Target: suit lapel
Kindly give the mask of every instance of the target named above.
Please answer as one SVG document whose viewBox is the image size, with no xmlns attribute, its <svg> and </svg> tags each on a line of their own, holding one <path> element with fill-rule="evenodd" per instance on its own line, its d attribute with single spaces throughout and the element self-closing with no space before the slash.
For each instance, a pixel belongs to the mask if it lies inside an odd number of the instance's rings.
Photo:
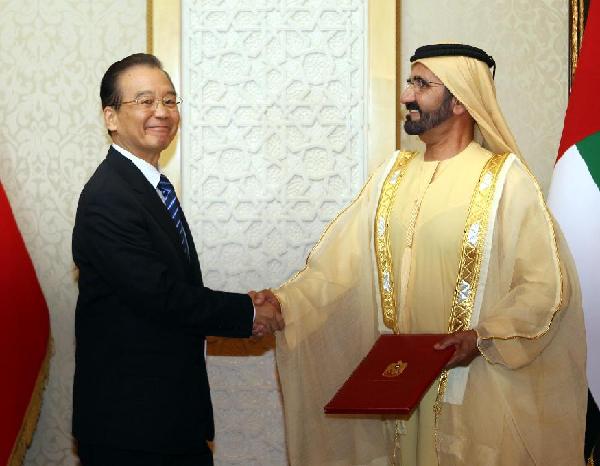
<svg viewBox="0 0 600 466">
<path fill-rule="evenodd" d="M 140 171 L 132 162 L 118 152 L 111 146 L 108 152 L 106 160 L 110 167 L 118 173 L 123 179 L 128 187 L 129 185 L 138 197 L 142 206 L 156 221 L 175 245 L 181 260 L 188 263 L 185 253 L 181 245 L 179 234 L 174 224 L 157 192 Z M 188 235 L 188 242 L 191 237 L 186 221 L 186 235 Z"/>
<path fill-rule="evenodd" d="M 184 213 L 182 208 L 181 213 L 181 217 L 183 224 L 184 229 L 188 243 L 190 255 L 190 264 L 192 265 L 192 269 L 197 276 L 196 277 L 199 281 L 200 284 L 203 284 L 201 272 L 198 255 L 196 250 L 194 241 L 187 221 Z"/>
</svg>

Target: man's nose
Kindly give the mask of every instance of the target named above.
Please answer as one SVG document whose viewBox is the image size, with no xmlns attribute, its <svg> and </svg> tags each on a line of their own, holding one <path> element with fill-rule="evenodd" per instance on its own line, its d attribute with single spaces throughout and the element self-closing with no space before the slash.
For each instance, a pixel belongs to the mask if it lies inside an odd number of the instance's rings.
<svg viewBox="0 0 600 466">
<path fill-rule="evenodd" d="M 154 115 L 158 117 L 166 117 L 170 111 L 162 101 L 157 99 L 155 103 L 154 111 Z"/>
<path fill-rule="evenodd" d="M 415 101 L 415 92 L 413 86 L 409 86 L 405 87 L 400 96 L 400 102 L 404 104 Z"/>
</svg>

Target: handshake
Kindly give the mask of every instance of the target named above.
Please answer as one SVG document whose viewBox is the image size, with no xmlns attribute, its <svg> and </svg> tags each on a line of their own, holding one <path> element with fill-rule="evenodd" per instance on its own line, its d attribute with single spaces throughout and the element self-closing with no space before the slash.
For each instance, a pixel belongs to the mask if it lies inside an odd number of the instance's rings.
<svg viewBox="0 0 600 466">
<path fill-rule="evenodd" d="M 253 291 L 247 292 L 253 301 L 254 307 L 256 312 L 252 331 L 252 336 L 259 337 L 275 333 L 274 332 L 283 330 L 285 324 L 281 312 L 281 306 L 276 296 L 268 288 L 259 292 Z"/>
</svg>

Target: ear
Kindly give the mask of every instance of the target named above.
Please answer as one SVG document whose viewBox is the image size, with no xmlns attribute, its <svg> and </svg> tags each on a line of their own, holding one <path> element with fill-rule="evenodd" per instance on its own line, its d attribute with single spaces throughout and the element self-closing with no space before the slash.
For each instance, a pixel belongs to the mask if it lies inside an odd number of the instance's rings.
<svg viewBox="0 0 600 466">
<path fill-rule="evenodd" d="M 110 132 L 117 131 L 118 127 L 118 116 L 117 112 L 114 108 L 110 106 L 106 106 L 103 110 L 104 121 L 106 127 Z"/>
<path fill-rule="evenodd" d="M 453 96 L 454 103 L 453 110 L 453 114 L 456 115 L 462 115 L 468 112 L 464 104 L 454 97 Z"/>
</svg>

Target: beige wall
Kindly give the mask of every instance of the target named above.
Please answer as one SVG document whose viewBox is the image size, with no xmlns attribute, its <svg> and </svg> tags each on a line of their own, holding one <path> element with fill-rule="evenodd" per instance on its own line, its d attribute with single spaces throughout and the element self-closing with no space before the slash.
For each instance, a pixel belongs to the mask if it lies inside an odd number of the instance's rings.
<svg viewBox="0 0 600 466">
<path fill-rule="evenodd" d="M 497 63 L 496 80 L 498 99 L 522 152 L 546 192 L 548 187 L 562 129 L 563 118 L 567 103 L 568 47 L 568 0 L 421 0 L 401 0 L 401 55 L 404 79 L 409 73 L 409 58 L 419 45 L 444 41 L 463 42 L 480 47 L 493 56 Z M 405 138 L 402 143 L 412 146 L 415 142 Z M 371 0 L 375 2 L 388 0 Z"/>
<path fill-rule="evenodd" d="M 108 141 L 102 122 L 98 93 L 101 76 L 110 63 L 130 53 L 145 50 L 146 0 L 62 0 L 42 1 L 0 0 L 0 179 L 5 188 L 33 262 L 50 309 L 55 349 L 38 429 L 26 461 L 27 466 L 75 465 L 70 432 L 72 380 L 74 365 L 73 321 L 76 293 L 72 272 L 71 235 L 77 200 L 83 184 L 105 154 Z"/>
</svg>

